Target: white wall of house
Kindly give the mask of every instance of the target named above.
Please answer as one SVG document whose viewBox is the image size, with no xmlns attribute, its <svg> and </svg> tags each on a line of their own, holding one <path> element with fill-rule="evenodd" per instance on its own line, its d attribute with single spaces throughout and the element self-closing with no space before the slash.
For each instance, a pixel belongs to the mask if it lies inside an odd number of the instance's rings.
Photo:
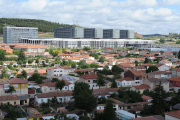
<svg viewBox="0 0 180 120">
<path fill-rule="evenodd" d="M 129 81 L 123 80 L 125 81 L 120 82 L 122 81 L 116 81 L 116 82 L 118 86 L 119 87 L 126 87 L 135 86 L 143 84 L 143 81 L 141 80 L 135 80 Z"/>
<path fill-rule="evenodd" d="M 47 75 L 50 76 L 59 76 L 68 75 L 69 73 L 74 71 L 74 69 L 47 69 Z"/>
<path fill-rule="evenodd" d="M 165 71 L 170 69 L 170 67 L 166 65 L 161 65 L 163 66 L 158 67 L 159 71 Z"/>
</svg>

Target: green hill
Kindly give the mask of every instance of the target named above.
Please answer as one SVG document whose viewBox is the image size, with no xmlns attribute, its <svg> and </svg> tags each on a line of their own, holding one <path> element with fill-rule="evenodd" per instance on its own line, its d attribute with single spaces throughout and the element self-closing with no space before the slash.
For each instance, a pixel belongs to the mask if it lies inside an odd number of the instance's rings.
<svg viewBox="0 0 180 120">
<path fill-rule="evenodd" d="M 61 28 L 74 27 L 71 25 L 65 24 L 61 24 L 53 22 L 46 21 L 44 20 L 31 19 L 27 19 L 11 18 L 0 18 L 0 34 L 3 34 L 3 27 L 8 26 L 23 27 L 38 27 L 38 31 L 41 32 L 53 32 L 54 30 L 54 28 Z"/>
</svg>

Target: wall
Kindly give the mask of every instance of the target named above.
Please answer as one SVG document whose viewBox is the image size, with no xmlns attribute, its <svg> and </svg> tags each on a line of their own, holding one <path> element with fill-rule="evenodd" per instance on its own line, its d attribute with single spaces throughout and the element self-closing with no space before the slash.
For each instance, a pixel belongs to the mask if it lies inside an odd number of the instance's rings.
<svg viewBox="0 0 180 120">
<path fill-rule="evenodd" d="M 179 118 L 177 118 L 170 116 L 166 114 L 165 115 L 165 120 L 179 120 Z"/>
</svg>

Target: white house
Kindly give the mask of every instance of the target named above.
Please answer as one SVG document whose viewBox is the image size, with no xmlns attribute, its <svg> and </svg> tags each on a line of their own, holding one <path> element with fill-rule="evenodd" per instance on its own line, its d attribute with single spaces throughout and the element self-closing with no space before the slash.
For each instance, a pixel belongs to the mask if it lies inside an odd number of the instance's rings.
<svg viewBox="0 0 180 120">
<path fill-rule="evenodd" d="M 64 67 L 60 66 L 62 67 L 52 67 L 47 69 L 47 75 L 50 76 L 60 76 L 67 75 L 75 70 L 74 68 L 68 67 Z"/>
<path fill-rule="evenodd" d="M 167 60 L 162 60 L 158 63 L 163 64 L 164 64 L 168 66 L 172 66 L 172 62 Z"/>
<path fill-rule="evenodd" d="M 115 80 L 117 84 L 118 87 L 128 87 L 135 86 L 143 84 L 143 81 L 141 80 L 133 80 L 132 78 L 128 77 L 127 78 L 117 79 Z"/>
<path fill-rule="evenodd" d="M 58 102 L 64 102 L 62 103 L 73 102 L 74 100 L 72 94 L 72 92 L 54 92 L 50 93 L 44 93 L 35 95 L 35 100 L 38 106 L 39 105 L 43 103 L 47 103 L 48 101 L 49 98 L 50 100 L 55 97 L 56 97 Z"/>
<path fill-rule="evenodd" d="M 160 70 L 158 71 L 165 71 L 170 69 L 170 66 L 168 66 L 164 64 L 158 64 L 154 65 Z"/>
</svg>

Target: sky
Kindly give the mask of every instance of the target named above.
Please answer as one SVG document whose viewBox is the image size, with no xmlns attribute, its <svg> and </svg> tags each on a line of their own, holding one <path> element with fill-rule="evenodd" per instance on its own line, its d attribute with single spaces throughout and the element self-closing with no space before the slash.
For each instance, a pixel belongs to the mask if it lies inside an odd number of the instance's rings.
<svg viewBox="0 0 180 120">
<path fill-rule="evenodd" d="M 0 0 L 0 17 L 8 18 L 12 18 L 41 19 L 49 21 L 62 23 L 67 24 L 73 24 L 73 21 L 77 21 L 77 23 L 81 26 L 89 28 L 117 29 L 130 29 L 140 34 L 152 34 L 156 33 L 163 34 L 169 34 L 169 32 L 180 33 L 180 0 Z"/>
</svg>

